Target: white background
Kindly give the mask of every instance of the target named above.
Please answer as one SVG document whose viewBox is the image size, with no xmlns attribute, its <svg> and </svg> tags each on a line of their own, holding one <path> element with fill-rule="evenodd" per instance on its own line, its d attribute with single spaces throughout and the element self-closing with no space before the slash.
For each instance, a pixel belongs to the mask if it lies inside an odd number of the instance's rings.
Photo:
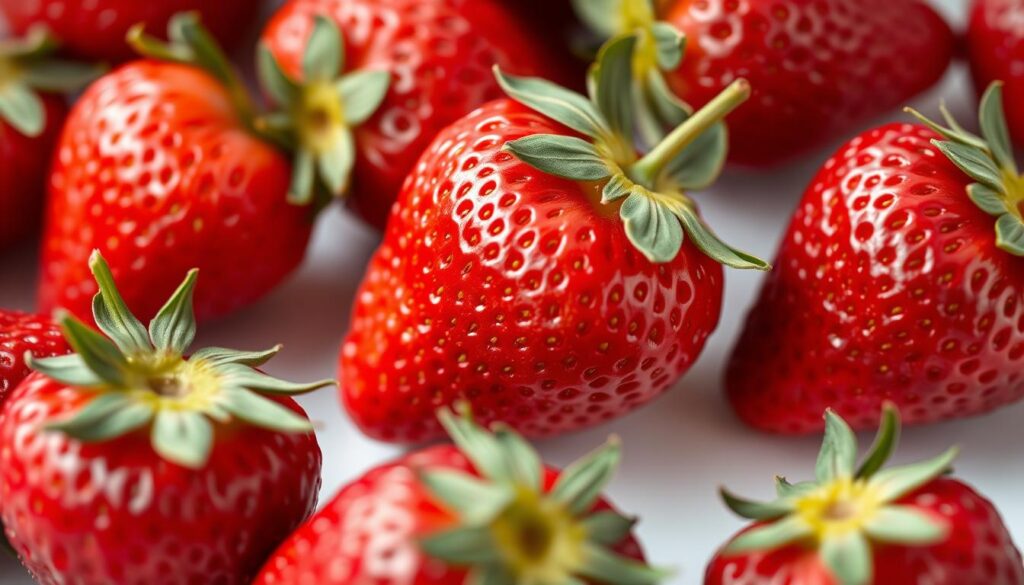
<svg viewBox="0 0 1024 585">
<path fill-rule="evenodd" d="M 715 489 L 724 484 L 744 495 L 767 498 L 773 494 L 772 476 L 780 473 L 795 481 L 810 477 L 819 439 L 766 436 L 747 429 L 736 420 L 721 396 L 720 380 L 726 358 L 760 283 L 760 273 L 727 270 L 725 308 L 721 324 L 698 363 L 677 386 L 651 406 L 601 428 L 540 443 L 545 460 L 562 466 L 602 442 L 609 433 L 618 433 L 625 441 L 625 462 L 609 493 L 624 510 L 640 515 L 639 535 L 653 562 L 678 569 L 673 585 L 701 583 L 703 569 L 717 547 L 743 525 L 720 504 Z M 337 351 L 346 327 L 353 295 L 378 236 L 335 208 L 323 216 L 306 263 L 289 282 L 253 308 L 203 328 L 199 343 L 258 349 L 283 341 L 285 349 L 266 369 L 286 379 L 308 380 L 336 376 Z M 963 447 L 956 471 L 996 503 L 1018 542 L 1024 542 L 1024 472 L 1019 445 L 1024 439 L 1024 405 L 1016 405 L 986 417 L 906 430 L 897 461 L 914 461 L 937 453 L 953 443 Z M 715 187 L 697 197 L 711 225 L 728 241 L 740 247 L 770 257 L 807 182 L 836 144 L 797 164 L 775 172 L 754 174 L 729 170 Z M 346 420 L 334 390 L 325 390 L 300 400 L 319 426 L 318 435 L 325 459 L 323 502 L 343 485 L 401 450 L 366 439 Z M 36 255 L 29 247 L 0 257 L 0 303 L 2 307 L 32 310 Z M 974 104 L 964 69 L 957 64 L 940 87 L 914 104 L 932 112 L 940 96 L 946 97 L 962 120 L 972 119 Z M 0 585 L 28 585 L 30 581 L 12 559 L 0 559 Z M 963 23 L 966 0 L 943 0 L 938 2 L 955 23 Z"/>
</svg>

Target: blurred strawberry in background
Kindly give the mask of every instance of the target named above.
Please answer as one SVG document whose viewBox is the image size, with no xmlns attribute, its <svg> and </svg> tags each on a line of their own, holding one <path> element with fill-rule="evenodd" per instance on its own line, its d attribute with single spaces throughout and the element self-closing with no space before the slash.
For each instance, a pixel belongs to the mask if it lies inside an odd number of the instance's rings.
<svg viewBox="0 0 1024 585">
<path fill-rule="evenodd" d="M 994 81 L 1002 81 L 1004 85 L 1006 115 L 1009 129 L 1015 141 L 1024 144 L 1024 0 L 975 0 L 972 6 L 967 37 L 971 71 L 979 95 Z"/>
</svg>

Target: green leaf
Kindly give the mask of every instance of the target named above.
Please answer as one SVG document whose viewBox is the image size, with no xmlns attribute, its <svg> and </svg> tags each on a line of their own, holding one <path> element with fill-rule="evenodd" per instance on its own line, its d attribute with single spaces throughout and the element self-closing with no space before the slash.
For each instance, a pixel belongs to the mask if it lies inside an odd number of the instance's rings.
<svg viewBox="0 0 1024 585">
<path fill-rule="evenodd" d="M 640 252 L 651 261 L 657 263 L 669 262 L 675 258 L 683 244 L 683 230 L 678 219 L 674 216 L 670 207 L 658 200 L 660 196 L 645 189 L 639 188 L 633 190 L 620 208 L 620 216 L 623 221 L 627 237 Z"/>
<path fill-rule="evenodd" d="M 155 413 L 149 405 L 132 400 L 119 391 L 99 395 L 69 419 L 46 425 L 47 430 L 60 431 L 80 441 L 87 442 L 102 442 L 129 434 L 149 423 Z"/>
<path fill-rule="evenodd" d="M 237 418 L 255 426 L 266 429 L 287 433 L 308 433 L 314 430 L 312 423 L 305 417 L 274 401 L 245 388 L 230 387 L 224 389 L 220 403 L 223 408 Z"/>
<path fill-rule="evenodd" d="M 584 549 L 585 560 L 578 573 L 596 582 L 611 585 L 655 585 L 665 580 L 670 574 L 665 571 L 659 570 L 637 561 L 617 554 L 601 546 L 588 543 Z"/>
<path fill-rule="evenodd" d="M 314 26 L 303 55 L 303 73 L 306 81 L 326 81 L 335 79 L 344 68 L 344 43 L 337 24 L 329 18 L 321 14 L 317 14 L 314 18 Z"/>
<path fill-rule="evenodd" d="M 668 71 L 673 71 L 678 68 L 683 58 L 685 47 L 685 36 L 671 24 L 663 21 L 659 21 L 652 24 L 650 31 L 653 37 L 657 54 L 658 65 L 661 70 Z"/>
<path fill-rule="evenodd" d="M 93 314 L 98 327 L 124 352 L 130 355 L 148 352 L 153 349 L 146 328 L 132 313 L 126 305 L 117 287 L 107 263 L 98 251 L 93 251 L 89 261 L 90 268 L 99 289 L 93 300 Z"/>
<path fill-rule="evenodd" d="M 576 516 L 584 514 L 594 506 L 605 486 L 610 482 L 621 460 L 621 443 L 613 436 L 605 445 L 566 468 L 562 473 L 551 490 L 551 496 L 554 500 L 567 506 L 571 513 Z"/>
<path fill-rule="evenodd" d="M 244 88 L 237 76 L 230 61 L 221 49 L 216 40 L 201 24 L 198 11 L 176 13 L 171 19 L 168 26 L 169 37 L 176 43 L 186 46 L 191 50 L 193 63 L 204 69 L 224 84 L 232 93 L 245 92 Z M 246 95 L 244 105 L 235 103 L 247 111 L 251 106 Z"/>
<path fill-rule="evenodd" d="M 1002 176 L 994 162 L 986 152 L 973 147 L 954 142 L 936 140 L 932 142 L 959 168 L 972 178 L 995 189 L 1001 188 L 1002 182 Z"/>
<path fill-rule="evenodd" d="M 85 365 L 99 378 L 104 382 L 116 386 L 124 386 L 125 382 L 124 376 L 128 366 L 126 358 L 117 347 L 109 340 L 70 315 L 66 315 L 59 319 L 63 333 L 68 342 Z"/>
<path fill-rule="evenodd" d="M 501 424 L 495 426 L 495 437 L 504 455 L 512 476 L 517 484 L 523 487 L 538 491 L 543 488 L 543 464 L 539 456 L 532 446 L 521 436 L 506 426 Z"/>
<path fill-rule="evenodd" d="M 155 416 L 151 437 L 152 445 L 158 455 L 168 461 L 190 469 L 199 469 L 205 466 L 213 447 L 213 430 L 212 425 L 203 414 L 191 411 L 161 410 Z"/>
<path fill-rule="evenodd" d="M 875 474 L 870 482 L 872 486 L 876 486 L 883 501 L 889 502 L 894 501 L 935 479 L 950 469 L 951 464 L 958 454 L 958 448 L 952 448 L 932 459 L 918 463 L 884 469 Z"/>
<path fill-rule="evenodd" d="M 102 386 L 105 382 L 88 367 L 80 355 L 72 354 L 62 356 L 37 359 L 26 354 L 26 362 L 29 368 L 41 373 L 51 379 L 69 386 L 79 388 L 90 388 Z"/>
<path fill-rule="evenodd" d="M 1024 225 L 1020 219 L 1011 213 L 1006 213 L 998 218 L 996 224 L 996 242 L 998 247 L 1016 256 L 1024 256 Z"/>
<path fill-rule="evenodd" d="M 624 541 L 630 534 L 637 522 L 636 518 L 629 518 L 615 512 L 606 510 L 594 513 L 583 520 L 581 524 L 587 532 L 588 540 L 597 544 L 605 546 L 615 546 Z"/>
<path fill-rule="evenodd" d="M 854 477 L 867 479 L 871 477 L 882 468 L 894 452 L 898 443 L 900 432 L 899 410 L 892 403 L 886 403 L 883 409 L 880 425 L 875 440 L 866 457 Z"/>
<path fill-rule="evenodd" d="M 642 150 L 650 150 L 665 139 L 669 132 L 687 120 L 692 113 L 688 106 L 680 100 L 667 85 L 660 71 L 651 70 L 634 85 L 634 100 L 637 105 L 635 115 L 638 134 L 642 144 Z"/>
<path fill-rule="evenodd" d="M 776 476 L 776 491 L 779 498 L 796 498 L 807 494 L 819 488 L 819 486 L 814 482 L 807 481 L 794 484 L 789 483 L 784 477 Z"/>
<path fill-rule="evenodd" d="M 192 269 L 187 273 L 186 278 L 150 323 L 149 332 L 150 337 L 156 349 L 173 355 L 182 356 L 194 340 L 196 333 L 196 324 L 193 306 L 193 295 L 198 273 L 198 269 Z"/>
<path fill-rule="evenodd" d="M 727 554 L 737 554 L 754 551 L 765 551 L 777 549 L 794 542 L 810 537 L 812 533 L 811 528 L 800 518 L 796 516 L 788 516 L 777 521 L 756 527 L 740 534 L 727 544 L 724 550 Z"/>
<path fill-rule="evenodd" d="M 864 528 L 867 535 L 872 539 L 879 542 L 918 546 L 935 544 L 946 539 L 949 531 L 949 525 L 938 517 L 911 506 L 891 505 L 881 509 L 870 518 Z"/>
<path fill-rule="evenodd" d="M 489 565 L 480 566 L 472 568 L 467 577 L 466 585 L 518 585 L 514 575 L 510 574 L 503 566 L 491 564 Z M 574 584 L 566 583 L 565 585 L 576 585 Z"/>
<path fill-rule="evenodd" d="M 820 484 L 827 483 L 843 477 L 852 478 L 855 472 L 857 453 L 857 439 L 849 425 L 830 408 L 825 415 L 825 432 L 822 446 L 820 450 L 815 468 L 815 476 Z"/>
<path fill-rule="evenodd" d="M 32 62 L 20 72 L 20 80 L 32 88 L 41 91 L 57 93 L 68 93 L 77 91 L 84 87 L 104 73 L 106 68 L 98 65 L 59 60 L 47 59 L 47 60 Z"/>
<path fill-rule="evenodd" d="M 599 111 L 587 98 L 543 79 L 504 75 L 496 65 L 493 71 L 500 86 L 514 100 L 580 133 L 593 138 L 602 138 L 612 135 L 611 130 Z"/>
<path fill-rule="evenodd" d="M 1005 195 L 1001 192 L 980 183 L 972 183 L 967 188 L 967 192 L 970 199 L 981 209 L 990 215 L 998 217 L 1008 212 L 1008 209 Z"/>
<path fill-rule="evenodd" d="M 573 7 L 580 20 L 590 29 L 607 38 L 613 36 L 619 32 L 620 24 L 621 4 L 622 0 L 572 0 Z"/>
<path fill-rule="evenodd" d="M 596 181 L 609 177 L 615 172 L 594 145 L 579 138 L 568 136 L 544 135 L 536 134 L 505 143 L 504 149 L 510 152 L 524 162 L 548 174 L 564 178 L 583 181 Z"/>
<path fill-rule="evenodd" d="M 873 577 L 873 560 L 869 543 L 863 534 L 855 531 L 841 537 L 827 538 L 820 546 L 819 553 L 825 565 L 841 585 L 869 585 Z"/>
<path fill-rule="evenodd" d="M 439 409 L 437 415 L 440 423 L 460 450 L 473 464 L 478 473 L 482 476 L 493 481 L 508 483 L 514 483 L 513 470 L 509 467 L 501 444 L 496 437 L 481 427 L 472 420 L 467 403 L 457 403 L 455 407 L 457 413 L 447 408 Z"/>
<path fill-rule="evenodd" d="M 349 128 L 357 126 L 365 121 L 377 111 L 386 96 L 392 81 L 391 72 L 380 70 L 360 70 L 344 76 L 336 82 L 336 88 L 343 106 L 343 115 Z"/>
<path fill-rule="evenodd" d="M 443 470 L 430 471 L 426 470 L 419 473 L 421 480 L 431 494 L 450 509 L 456 511 L 465 524 L 483 524 L 492 522 L 509 504 L 515 497 L 515 491 L 508 485 L 489 483 L 462 472 Z"/>
<path fill-rule="evenodd" d="M 262 393 L 285 395 L 296 395 L 310 392 L 328 386 L 335 385 L 335 380 L 324 380 L 308 383 L 295 383 L 279 379 L 260 372 L 243 363 L 229 363 L 221 365 L 217 369 L 223 384 L 252 390 Z"/>
<path fill-rule="evenodd" d="M 319 173 L 330 193 L 338 198 L 348 191 L 352 170 L 355 164 L 356 148 L 353 134 L 347 127 L 338 132 L 338 136 L 332 142 L 329 148 L 318 154 L 317 159 L 317 165 Z"/>
<path fill-rule="evenodd" d="M 37 137 L 42 134 L 46 124 L 45 111 L 42 100 L 27 84 L 15 81 L 9 81 L 0 85 L 0 117 L 23 135 L 32 138 Z"/>
<path fill-rule="evenodd" d="M 301 148 L 296 151 L 293 163 L 293 170 L 287 200 L 294 205 L 304 205 L 310 203 L 313 199 L 316 174 L 316 159 L 311 151 Z"/>
<path fill-rule="evenodd" d="M 787 515 L 794 511 L 794 502 L 782 499 L 766 503 L 756 502 L 738 497 L 725 489 L 721 489 L 720 494 L 728 508 L 741 517 L 754 520 L 774 520 Z"/>
<path fill-rule="evenodd" d="M 631 194 L 636 185 L 621 173 L 615 173 L 608 181 L 605 185 L 602 192 L 602 204 L 606 204 L 627 196 Z"/>
<path fill-rule="evenodd" d="M 982 133 L 999 167 L 1015 176 L 1019 175 L 1014 157 L 1013 149 L 1004 113 L 1002 90 L 1002 82 L 994 82 L 987 89 L 980 101 L 979 116 Z"/>
<path fill-rule="evenodd" d="M 231 364 L 239 364 L 252 367 L 262 366 L 272 358 L 283 348 L 280 344 L 270 349 L 262 351 L 245 351 L 216 347 L 209 347 L 198 350 L 191 356 L 190 361 L 205 361 L 216 367 Z"/>
<path fill-rule="evenodd" d="M 986 150 L 988 147 L 984 140 L 961 127 L 946 107 L 945 102 L 940 105 L 940 111 L 949 126 L 948 128 L 928 118 L 919 112 L 909 107 L 904 109 L 905 112 L 909 113 L 926 126 L 944 138 L 951 141 L 956 142 L 981 150 Z"/>
<path fill-rule="evenodd" d="M 634 106 L 630 89 L 633 82 L 633 57 L 637 41 L 636 35 L 624 35 L 613 39 L 604 45 L 599 52 L 595 66 L 596 76 L 594 100 L 598 109 L 607 121 L 613 132 L 625 137 L 633 137 L 633 114 Z"/>
<path fill-rule="evenodd" d="M 679 188 L 689 191 L 705 189 L 717 180 L 721 173 L 726 161 L 728 149 L 728 135 L 724 124 L 719 123 L 711 127 L 702 134 L 689 146 L 667 164 L 665 168 L 665 172 Z"/>
<path fill-rule="evenodd" d="M 420 547 L 428 556 L 459 565 L 469 565 L 496 564 L 502 561 L 499 549 L 494 541 L 490 526 L 477 526 L 475 527 L 460 527 L 432 535 L 420 541 Z"/>
<path fill-rule="evenodd" d="M 284 72 L 276 58 L 266 44 L 261 43 L 257 50 L 257 71 L 261 86 L 278 105 L 287 106 L 293 105 L 300 95 L 300 90 L 297 84 Z"/>
<path fill-rule="evenodd" d="M 691 207 L 678 205 L 673 207 L 673 211 L 680 219 L 687 234 L 695 245 L 709 257 L 727 266 L 740 269 L 752 269 L 766 271 L 771 269 L 771 265 L 757 257 L 730 246 L 716 236 Z"/>
</svg>

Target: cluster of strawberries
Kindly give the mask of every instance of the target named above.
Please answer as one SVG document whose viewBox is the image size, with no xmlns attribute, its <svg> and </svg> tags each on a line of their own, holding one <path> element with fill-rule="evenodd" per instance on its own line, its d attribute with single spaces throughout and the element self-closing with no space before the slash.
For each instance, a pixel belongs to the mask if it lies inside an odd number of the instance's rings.
<svg viewBox="0 0 1024 585">
<path fill-rule="evenodd" d="M 259 40 L 256 63 L 263 98 L 255 97 L 222 50 L 257 12 L 248 0 L 0 0 L 0 10 L 20 37 L 0 45 L 0 253 L 43 225 L 39 309 L 49 318 L 0 310 L 0 517 L 9 547 L 42 585 L 142 583 L 303 584 L 654 585 L 667 573 L 648 565 L 632 532 L 635 520 L 617 512 L 601 495 L 621 456 L 616 439 L 561 472 L 545 466 L 523 436 L 542 437 L 594 426 L 646 404 L 672 386 L 695 362 L 722 313 L 724 267 L 769 270 L 769 264 L 720 240 L 689 195 L 713 184 L 727 162 L 763 168 L 790 160 L 899 105 L 934 84 L 948 68 L 956 44 L 949 26 L 921 0 L 288 0 L 275 13 Z M 1024 397 L 1024 184 L 1010 139 L 1024 140 L 1024 0 L 975 0 L 966 46 L 981 101 L 977 134 L 943 111 L 941 123 L 919 115 L 857 135 L 822 166 L 801 201 L 726 372 L 727 395 L 742 421 L 771 433 L 825 433 L 813 482 L 777 481 L 778 500 L 759 504 L 722 492 L 727 506 L 754 522 L 722 548 L 705 571 L 706 585 L 1024 585 L 1024 563 L 994 507 L 965 484 L 947 477 L 955 451 L 915 465 L 885 468 L 903 420 L 917 424 L 984 413 Z M 334 383 L 286 383 L 259 370 L 278 350 L 191 349 L 198 321 L 234 312 L 271 291 L 302 262 L 317 213 L 338 199 L 385 233 L 361 286 L 340 355 L 341 401 L 356 424 L 372 438 L 408 444 L 449 437 L 455 444 L 419 450 L 365 474 L 315 515 L 322 457 L 311 423 L 293 397 Z M 875 444 L 859 464 L 853 428 L 879 428 Z M 88 85 L 69 111 L 63 95 Z M 89 64 L 100 59 L 117 66 L 106 73 Z"/>
</svg>

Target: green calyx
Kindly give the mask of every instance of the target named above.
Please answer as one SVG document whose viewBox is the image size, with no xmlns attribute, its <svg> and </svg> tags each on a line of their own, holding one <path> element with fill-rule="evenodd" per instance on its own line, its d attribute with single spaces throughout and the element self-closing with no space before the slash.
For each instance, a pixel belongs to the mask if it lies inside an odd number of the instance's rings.
<svg viewBox="0 0 1024 585">
<path fill-rule="evenodd" d="M 79 90 L 101 74 L 104 67 L 57 59 L 54 55 L 60 45 L 44 28 L 35 27 L 23 38 L 0 41 L 0 118 L 27 137 L 38 137 L 46 127 L 46 115 L 44 103 L 38 92 L 53 93 L 69 93 Z"/>
<path fill-rule="evenodd" d="M 815 468 L 815 480 L 790 485 L 784 478 L 777 478 L 778 499 L 768 503 L 747 501 L 722 490 L 722 496 L 729 508 L 742 517 L 762 522 L 758 526 L 738 536 L 725 547 L 724 554 L 740 554 L 751 551 L 766 551 L 797 543 L 816 548 L 822 561 L 841 585 L 867 585 L 873 582 L 873 545 L 892 544 L 911 546 L 925 546 L 943 541 L 948 535 L 949 527 L 945 519 L 897 501 L 947 472 L 958 451 L 954 448 L 930 460 L 911 465 L 883 468 L 898 443 L 899 417 L 895 406 L 886 405 L 874 444 L 858 467 L 857 462 L 857 440 L 851 428 L 831 410 L 826 413 L 825 437 Z"/>
<path fill-rule="evenodd" d="M 425 553 L 446 563 L 469 568 L 469 582 L 478 585 L 571 585 L 589 582 L 613 585 L 652 585 L 665 580 L 667 573 L 615 553 L 612 548 L 627 539 L 636 521 L 609 510 L 593 511 L 603 489 L 613 475 L 621 456 L 619 442 L 613 439 L 602 448 L 568 467 L 549 491 L 545 486 L 543 465 L 537 453 L 521 436 L 501 425 L 490 433 L 472 421 L 466 404 L 460 404 L 456 415 L 444 408 L 438 416 L 451 437 L 475 467 L 480 477 L 457 471 L 422 469 L 419 476 L 438 503 L 458 516 L 459 526 L 427 537 L 420 543 Z"/>
<path fill-rule="evenodd" d="M 604 45 L 590 75 L 590 99 L 540 79 L 513 77 L 494 69 L 499 82 L 510 97 L 584 136 L 533 135 L 507 143 L 504 148 L 536 169 L 570 180 L 604 183 L 600 205 L 616 205 L 628 237 L 635 247 L 654 263 L 670 262 L 678 255 L 686 235 L 708 256 L 730 267 L 765 270 L 771 268 L 766 262 L 729 246 L 718 238 L 704 222 L 687 192 L 708 187 L 720 174 L 727 154 L 727 135 L 721 119 L 749 97 L 749 85 L 741 79 L 695 114 L 666 90 L 657 94 L 656 103 L 667 126 L 655 125 L 659 138 L 645 155 L 640 156 L 636 138 L 643 123 L 637 116 L 636 97 L 630 84 L 636 35 L 623 35 Z"/>
<path fill-rule="evenodd" d="M 293 174 L 289 197 L 294 203 L 308 203 L 313 200 L 318 184 L 334 197 L 344 196 L 349 189 L 356 153 L 353 129 L 367 120 L 380 106 L 390 86 L 390 72 L 363 70 L 345 73 L 345 47 L 341 32 L 332 20 L 323 16 L 317 16 L 303 57 L 301 82 L 290 77 L 282 68 L 268 47 L 263 43 L 258 50 L 258 71 L 262 85 L 280 109 L 260 118 L 257 125 L 260 131 L 295 153 Z"/>
<path fill-rule="evenodd" d="M 265 395 L 296 395 L 330 385 L 332 381 L 298 384 L 279 380 L 255 370 L 275 355 L 280 347 L 254 353 L 220 348 L 200 349 L 187 358 L 185 354 L 197 334 L 192 301 L 198 271 L 192 271 L 146 329 L 128 309 L 114 283 L 110 269 L 98 252 L 94 252 L 89 263 L 100 290 L 93 300 L 93 316 L 102 334 L 66 313 L 58 319 L 74 354 L 40 360 L 25 356 L 30 367 L 52 379 L 89 394 L 92 398 L 79 410 L 46 426 L 47 430 L 61 432 L 86 443 L 110 440 L 148 427 L 153 448 L 163 459 L 190 468 L 203 468 L 213 447 L 215 427 L 237 421 L 280 432 L 305 433 L 313 431 L 309 421 Z"/>
<path fill-rule="evenodd" d="M 945 139 L 932 141 L 957 167 L 977 182 L 967 186 L 967 194 L 978 207 L 995 218 L 996 244 L 1003 250 L 1017 256 L 1024 256 L 1024 179 L 1016 164 L 1003 109 L 1002 82 L 994 82 L 986 91 L 981 101 L 979 112 L 981 136 L 976 135 L 963 128 L 943 105 L 940 110 L 947 125 L 943 126 L 910 108 L 905 109 Z"/>
</svg>

